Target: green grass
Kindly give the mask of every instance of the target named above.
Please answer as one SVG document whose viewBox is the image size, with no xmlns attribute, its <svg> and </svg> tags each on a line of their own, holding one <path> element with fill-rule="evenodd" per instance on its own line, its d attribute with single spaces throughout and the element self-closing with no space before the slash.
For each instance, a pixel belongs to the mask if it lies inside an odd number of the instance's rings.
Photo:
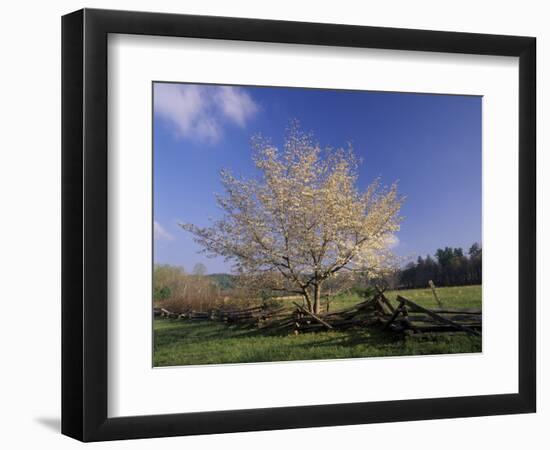
<svg viewBox="0 0 550 450">
<path fill-rule="evenodd" d="M 429 338 L 404 339 L 398 335 L 376 329 L 358 329 L 343 331 L 328 331 L 295 335 L 267 335 L 261 330 L 232 326 L 217 322 L 200 322 L 174 321 L 160 319 L 154 321 L 154 366 L 163 366 L 259 362 L 393 356 L 481 352 L 481 339 L 465 335 L 440 336 Z M 456 308 L 481 308 L 481 286 L 439 288 L 438 292 L 445 306 Z M 437 304 L 429 288 L 406 291 L 396 291 L 387 293 L 388 298 L 394 301 L 398 293 L 424 306 L 437 308 Z M 339 309 L 361 301 L 360 297 L 348 296 L 337 297 L 331 305 L 331 310 Z"/>
<path fill-rule="evenodd" d="M 481 285 L 465 286 L 436 288 L 439 297 L 442 302 L 444 307 L 449 308 L 481 309 Z M 430 308 L 439 308 L 430 288 L 425 289 L 417 289 L 393 291 L 389 291 L 385 293 L 386 297 L 397 305 L 396 296 L 400 295 L 409 299 L 422 306 Z M 333 299 L 330 306 L 331 310 L 341 309 L 362 301 L 360 297 L 356 295 L 340 295 Z"/>
</svg>

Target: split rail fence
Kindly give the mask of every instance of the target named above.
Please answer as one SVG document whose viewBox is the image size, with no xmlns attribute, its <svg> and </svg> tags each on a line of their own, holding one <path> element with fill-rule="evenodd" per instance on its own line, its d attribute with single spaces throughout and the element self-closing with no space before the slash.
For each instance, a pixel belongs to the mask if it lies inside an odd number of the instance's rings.
<svg viewBox="0 0 550 450">
<path fill-rule="evenodd" d="M 184 320 L 199 321 L 213 320 L 229 324 L 255 327 L 269 331 L 293 333 L 297 334 L 317 331 L 340 330 L 361 327 L 380 327 L 385 330 L 410 336 L 424 336 L 428 333 L 464 333 L 475 336 L 481 336 L 482 324 L 482 310 L 444 308 L 437 297 L 440 308 L 430 309 L 422 306 L 400 295 L 397 296 L 397 304 L 390 302 L 382 289 L 377 289 L 375 294 L 363 301 L 350 307 L 336 311 L 314 314 L 295 301 L 285 306 L 257 306 L 241 309 L 231 309 L 219 308 L 204 312 L 190 311 L 179 314 L 160 308 L 154 308 L 155 317 Z"/>
</svg>

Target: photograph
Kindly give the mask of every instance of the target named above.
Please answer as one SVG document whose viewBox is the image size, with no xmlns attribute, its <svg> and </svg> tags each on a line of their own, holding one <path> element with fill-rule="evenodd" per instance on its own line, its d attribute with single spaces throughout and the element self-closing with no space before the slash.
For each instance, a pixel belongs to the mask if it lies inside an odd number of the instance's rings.
<svg viewBox="0 0 550 450">
<path fill-rule="evenodd" d="M 256 86 L 237 86 L 155 81 L 152 86 L 153 154 L 153 357 L 154 367 L 466 353 L 482 352 L 482 172 L 482 96 Z"/>
<path fill-rule="evenodd" d="M 550 372 L 550 327 L 544 324 L 550 291 L 550 206 L 550 150 L 550 126 L 536 126 L 541 112 L 550 109 L 550 76 L 550 43 L 550 29 L 543 2 L 467 2 L 449 10 L 433 0 L 381 2 L 263 2 L 210 0 L 189 2 L 128 0 L 73 2 L 6 2 L 2 24 L 3 88 L 2 221 L 5 313 L 2 324 L 1 449 L 107 449 L 134 450 L 141 448 L 220 450 L 334 450 L 349 443 L 389 450 L 545 449 L 550 418 L 550 390 L 543 385 Z"/>
</svg>

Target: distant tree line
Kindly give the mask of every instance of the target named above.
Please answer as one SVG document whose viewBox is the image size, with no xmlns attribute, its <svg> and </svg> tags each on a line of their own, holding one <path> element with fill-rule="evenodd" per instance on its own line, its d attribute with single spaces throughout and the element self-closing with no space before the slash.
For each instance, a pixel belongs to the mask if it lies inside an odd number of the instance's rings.
<svg viewBox="0 0 550 450">
<path fill-rule="evenodd" d="M 219 286 L 211 280 L 206 274 L 206 267 L 201 263 L 196 263 L 191 273 L 186 273 L 183 267 L 163 264 L 158 264 L 154 266 L 153 277 L 153 302 L 162 302 L 164 306 L 172 306 L 173 311 L 181 310 L 185 307 L 192 307 L 193 309 L 202 310 L 204 306 L 209 305 L 213 300 L 217 300 L 221 296 Z"/>
<path fill-rule="evenodd" d="M 153 283 L 153 300 L 155 304 L 176 312 L 181 312 L 191 309 L 201 311 L 222 305 L 236 304 L 243 305 L 260 301 L 265 301 L 287 295 L 295 295 L 293 291 L 288 292 L 265 289 L 265 280 L 247 276 L 224 273 L 208 274 L 205 266 L 198 262 L 190 273 L 185 272 L 184 267 L 158 264 L 154 266 Z M 375 286 L 385 286 L 390 289 L 426 288 L 430 279 L 438 286 L 449 286 L 481 284 L 482 272 L 482 250 L 480 244 L 474 243 L 465 254 L 462 248 L 447 247 L 437 250 L 433 256 L 419 257 L 416 262 L 411 262 L 403 268 L 373 279 L 368 273 L 341 272 L 339 276 L 326 279 L 323 296 L 332 296 L 344 292 L 356 293 L 361 296 L 371 293 Z M 263 278 L 277 275 L 272 273 L 264 273 Z"/>
<path fill-rule="evenodd" d="M 438 249 L 433 257 L 428 255 L 424 258 L 418 257 L 417 261 L 409 263 L 399 274 L 399 285 L 403 288 L 415 288 L 426 287 L 430 279 L 438 286 L 449 286 L 481 284 L 482 280 L 482 248 L 478 243 L 474 243 L 465 255 L 462 248 L 445 247 L 444 249 Z"/>
<path fill-rule="evenodd" d="M 229 274 L 207 274 L 207 268 L 201 263 L 196 263 L 191 272 L 187 272 L 182 266 L 174 266 L 167 264 L 155 264 L 153 272 L 153 304 L 158 307 L 163 307 L 173 312 L 179 313 L 191 310 L 204 311 L 223 305 L 227 306 L 234 303 L 245 306 L 261 297 L 262 292 L 252 291 L 238 276 Z"/>
</svg>

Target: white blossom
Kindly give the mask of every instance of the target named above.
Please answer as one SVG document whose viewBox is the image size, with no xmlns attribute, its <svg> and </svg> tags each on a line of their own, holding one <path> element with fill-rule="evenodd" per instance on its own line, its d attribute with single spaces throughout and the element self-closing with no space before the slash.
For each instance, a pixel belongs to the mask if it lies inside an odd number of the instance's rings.
<svg viewBox="0 0 550 450">
<path fill-rule="evenodd" d="M 224 216 L 204 229 L 191 224 L 180 224 L 183 228 L 193 233 L 197 242 L 211 255 L 220 255 L 234 262 L 238 272 L 252 276 L 260 277 L 273 288 L 302 294 L 312 311 L 319 312 L 321 287 L 324 280 L 338 275 L 340 271 L 380 272 L 391 267 L 395 260 L 390 248 L 401 221 L 399 213 L 403 200 L 398 194 L 396 184 L 384 189 L 376 179 L 363 193 L 357 190 L 358 162 L 351 148 L 321 150 L 311 136 L 302 132 L 294 122 L 288 132 L 283 149 L 278 149 L 267 140 L 260 137 L 253 138 L 254 161 L 261 174 L 260 178 L 241 179 L 224 170 L 220 177 L 226 193 L 216 198 Z"/>
</svg>

